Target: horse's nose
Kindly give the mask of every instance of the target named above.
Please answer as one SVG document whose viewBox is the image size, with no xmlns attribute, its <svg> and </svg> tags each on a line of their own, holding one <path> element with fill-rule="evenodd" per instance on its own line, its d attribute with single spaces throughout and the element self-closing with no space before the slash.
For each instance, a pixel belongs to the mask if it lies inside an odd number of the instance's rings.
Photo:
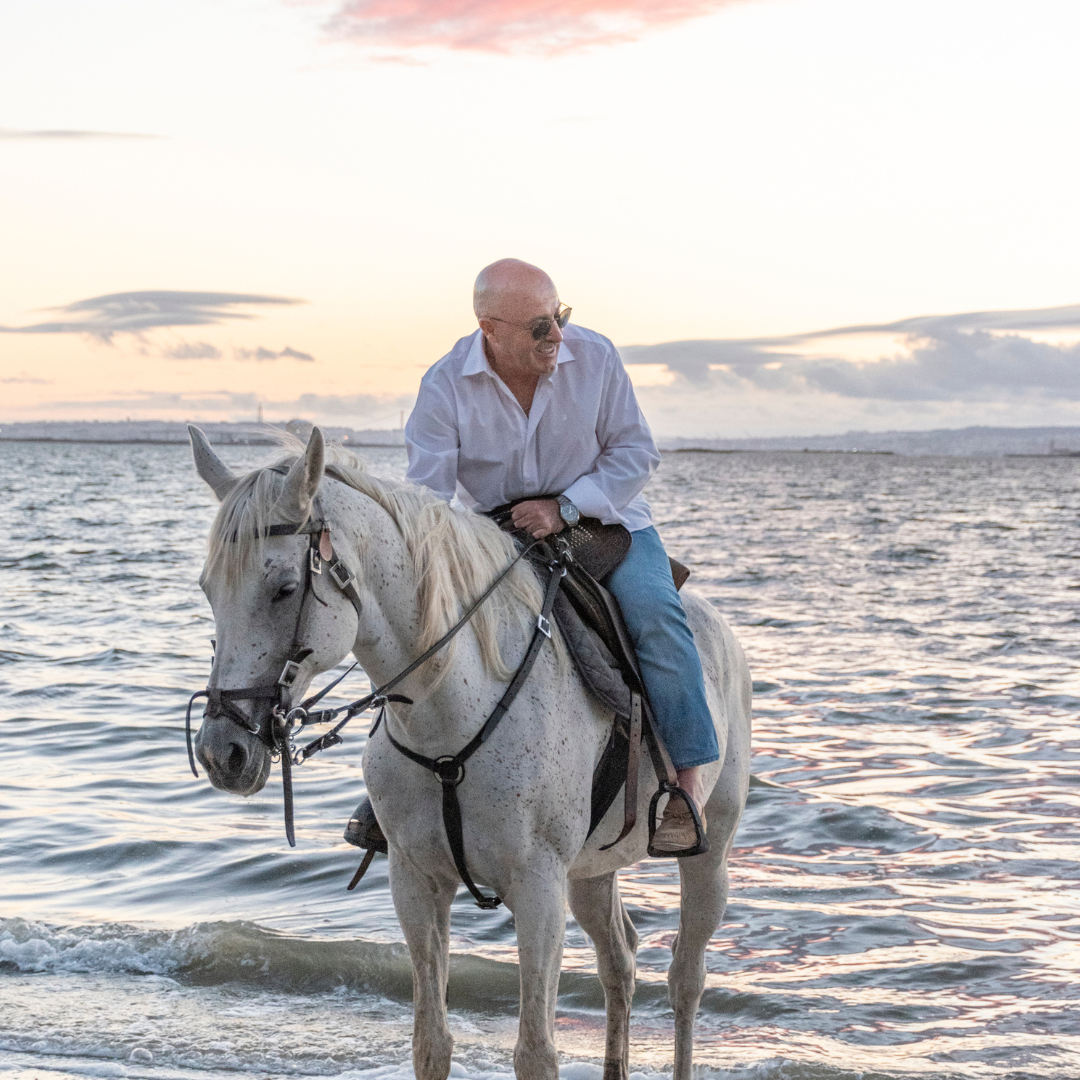
<svg viewBox="0 0 1080 1080">
<path fill-rule="evenodd" d="M 256 737 L 227 718 L 215 717 L 205 719 L 195 739 L 195 755 L 206 769 L 211 783 L 217 788 L 239 794 L 253 794 L 262 788 L 269 773 L 271 758 L 268 750 Z"/>
<path fill-rule="evenodd" d="M 206 745 L 202 747 L 206 766 L 224 775 L 237 776 L 243 772 L 248 762 L 248 751 L 239 741 L 233 740 L 221 741 L 218 745 Z"/>
<path fill-rule="evenodd" d="M 231 774 L 236 775 L 242 773 L 247 764 L 248 758 L 248 754 L 247 749 L 237 742 L 234 741 L 229 744 L 226 770 Z"/>
<path fill-rule="evenodd" d="M 249 763 L 250 752 L 235 726 L 230 724 L 231 730 L 223 729 L 217 724 L 204 723 L 196 742 L 197 755 L 208 769 L 224 777 L 236 777 L 241 776 Z"/>
</svg>

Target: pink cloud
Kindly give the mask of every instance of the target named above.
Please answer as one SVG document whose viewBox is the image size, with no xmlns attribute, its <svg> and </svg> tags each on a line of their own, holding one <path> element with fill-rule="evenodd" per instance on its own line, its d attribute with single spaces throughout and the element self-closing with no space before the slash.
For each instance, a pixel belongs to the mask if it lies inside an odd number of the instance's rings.
<svg viewBox="0 0 1080 1080">
<path fill-rule="evenodd" d="M 714 12 L 732 0 L 346 0 L 331 22 L 331 30 L 336 36 L 393 48 L 433 47 L 501 53 L 520 52 L 555 54 L 596 45 L 605 45 L 637 39 L 650 30 L 670 26 Z"/>
</svg>

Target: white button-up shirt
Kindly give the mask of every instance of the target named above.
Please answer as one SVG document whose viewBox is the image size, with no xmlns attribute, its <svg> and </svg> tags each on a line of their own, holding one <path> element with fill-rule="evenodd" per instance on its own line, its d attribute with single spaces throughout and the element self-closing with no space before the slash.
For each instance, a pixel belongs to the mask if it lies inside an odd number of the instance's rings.
<svg viewBox="0 0 1080 1080">
<path fill-rule="evenodd" d="M 650 507 L 641 492 L 659 463 L 659 454 L 617 351 L 608 339 L 582 327 L 567 325 L 554 373 L 540 378 L 528 415 L 486 359 L 481 330 L 460 340 L 449 353 L 430 368 L 422 379 L 417 402 L 405 429 L 409 478 L 451 501 L 455 493 L 466 506 L 483 511 L 530 496 L 565 494 L 585 516 L 599 518 L 604 524 L 623 523 L 632 532 L 652 525 Z"/>
</svg>

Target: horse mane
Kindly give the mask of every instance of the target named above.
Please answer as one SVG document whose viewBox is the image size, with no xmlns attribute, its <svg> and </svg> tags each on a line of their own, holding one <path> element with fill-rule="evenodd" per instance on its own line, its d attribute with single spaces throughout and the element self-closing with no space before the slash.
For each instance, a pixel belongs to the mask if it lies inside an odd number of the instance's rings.
<svg viewBox="0 0 1080 1080">
<path fill-rule="evenodd" d="M 416 648 L 417 655 L 438 640 L 518 553 L 513 538 L 483 515 L 455 510 L 427 489 L 413 484 L 375 478 L 349 449 L 327 442 L 325 475 L 341 482 L 375 502 L 392 518 L 404 541 L 416 575 L 421 632 Z M 240 478 L 222 502 L 209 535 L 207 572 L 224 574 L 226 581 L 237 582 L 248 566 L 262 564 L 265 529 L 274 521 L 274 507 L 284 486 L 284 476 L 270 469 L 290 466 L 304 453 L 305 445 L 289 434 L 279 438 L 286 453 L 268 467 L 259 468 Z M 532 568 L 523 560 L 471 618 L 485 667 L 496 680 L 509 681 L 514 669 L 503 660 L 501 644 L 526 641 L 542 605 L 542 591 Z M 447 672 L 456 640 L 429 662 L 435 671 Z M 360 537 L 364 571 L 371 565 L 372 553 Z"/>
</svg>

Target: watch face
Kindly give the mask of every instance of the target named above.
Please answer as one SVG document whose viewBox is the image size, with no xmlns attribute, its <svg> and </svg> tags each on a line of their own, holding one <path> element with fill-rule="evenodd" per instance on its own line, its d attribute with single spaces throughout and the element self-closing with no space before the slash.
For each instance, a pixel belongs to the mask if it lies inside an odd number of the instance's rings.
<svg viewBox="0 0 1080 1080">
<path fill-rule="evenodd" d="M 570 503 L 565 503 L 560 505 L 560 515 L 567 524 L 571 526 L 576 525 L 580 518 L 580 513 L 577 507 Z"/>
</svg>

